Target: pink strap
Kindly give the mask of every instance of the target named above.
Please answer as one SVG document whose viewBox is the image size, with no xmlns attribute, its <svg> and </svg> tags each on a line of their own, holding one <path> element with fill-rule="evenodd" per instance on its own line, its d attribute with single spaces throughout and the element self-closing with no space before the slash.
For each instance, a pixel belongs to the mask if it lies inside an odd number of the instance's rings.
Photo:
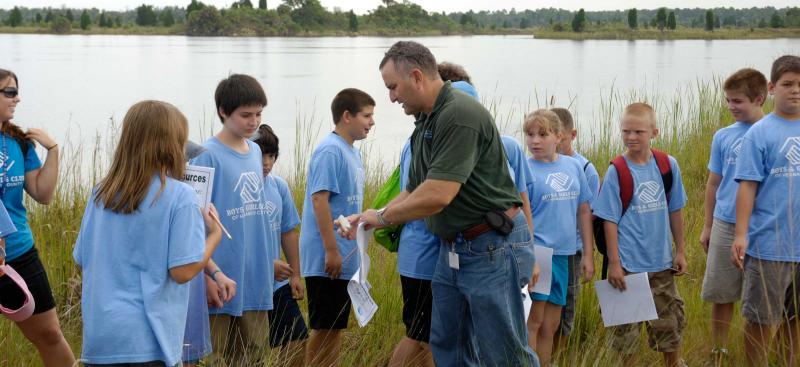
<svg viewBox="0 0 800 367">
<path fill-rule="evenodd" d="M 35 302 L 23 278 L 8 264 L 0 266 L 7 277 L 8 276 L 22 290 L 26 298 L 22 306 L 16 310 L 9 309 L 0 304 L 0 313 L 4 314 L 9 319 L 16 322 L 20 322 L 29 318 L 33 313 L 35 306 Z"/>
</svg>

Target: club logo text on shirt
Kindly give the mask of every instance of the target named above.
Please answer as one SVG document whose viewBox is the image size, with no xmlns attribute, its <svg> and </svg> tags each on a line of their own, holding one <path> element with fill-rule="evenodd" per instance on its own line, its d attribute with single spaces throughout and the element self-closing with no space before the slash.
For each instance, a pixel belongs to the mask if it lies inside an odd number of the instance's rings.
<svg viewBox="0 0 800 367">
<path fill-rule="evenodd" d="M 239 180 L 234 188 L 234 191 L 239 191 L 240 196 L 243 204 L 253 203 L 259 201 L 261 197 L 262 184 L 262 180 L 261 176 L 254 172 L 250 171 L 251 172 L 245 172 L 241 174 Z"/>
<path fill-rule="evenodd" d="M 666 204 L 662 199 L 664 192 L 660 183 L 652 180 L 641 183 L 637 188 L 635 194 L 638 200 L 637 204 L 630 207 L 635 213 L 642 213 L 661 210 L 665 208 Z"/>
<path fill-rule="evenodd" d="M 0 184 L 2 184 L 9 188 L 19 186 L 24 184 L 24 175 L 10 176 L 8 174 L 15 163 L 15 160 L 10 160 L 8 155 L 0 152 Z"/>
<path fill-rule="evenodd" d="M 558 172 L 556 173 L 552 173 L 548 175 L 546 179 L 546 183 L 557 192 L 563 192 L 569 189 L 571 185 L 571 180 L 570 176 L 562 172 Z"/>
<path fill-rule="evenodd" d="M 743 138 L 739 138 L 733 143 L 731 151 L 725 162 L 730 165 L 735 165 L 739 154 L 740 153 L 742 148 Z"/>
</svg>

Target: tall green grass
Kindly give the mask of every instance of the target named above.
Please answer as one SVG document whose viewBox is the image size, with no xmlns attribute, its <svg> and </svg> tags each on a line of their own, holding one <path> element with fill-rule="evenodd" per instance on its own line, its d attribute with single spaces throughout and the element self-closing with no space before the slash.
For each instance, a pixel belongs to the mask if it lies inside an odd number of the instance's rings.
<svg viewBox="0 0 800 367">
<path fill-rule="evenodd" d="M 577 122 L 582 132 L 576 147 L 604 173 L 611 158 L 622 151 L 617 122 L 622 109 L 630 102 L 645 101 L 652 104 L 658 112 L 660 133 L 654 145 L 672 154 L 679 162 L 689 201 L 684 211 L 689 274 L 678 280 L 679 291 L 686 303 L 687 327 L 683 335 L 683 353 L 690 366 L 704 365 L 710 350 L 710 306 L 702 302 L 699 295 L 705 266 L 705 256 L 696 241 L 703 223 L 703 199 L 710 145 L 714 131 L 733 121 L 725 107 L 720 81 L 698 81 L 672 92 L 655 90 L 611 91 L 603 100 L 592 119 Z M 76 237 L 89 189 L 106 170 L 115 134 L 101 138 L 97 136 L 93 146 L 70 145 L 63 157 L 61 181 L 54 202 L 46 207 L 27 201 L 31 225 L 57 300 L 62 329 L 77 355 L 81 345 L 80 276 L 71 258 L 72 246 Z M 353 319 L 343 338 L 343 366 L 381 366 L 388 362 L 395 344 L 404 334 L 402 319 L 402 300 L 395 256 L 376 246 L 372 246 L 369 250 L 373 265 L 370 275 L 373 296 L 380 308 L 367 327 L 359 328 Z M 570 337 L 567 348 L 556 360 L 559 366 L 616 366 L 622 364 L 608 345 L 607 331 L 603 327 L 593 286 L 588 284 L 582 288 L 577 308 L 574 334 Z M 282 172 L 292 186 L 298 208 L 302 208 L 305 184 L 305 167 L 322 128 L 314 116 L 303 115 L 296 120 L 297 128 L 292 154 L 294 165 L 289 172 Z M 0 366 L 40 366 L 34 349 L 9 321 L 0 323 Z M 394 165 L 385 163 L 375 157 L 367 144 L 362 149 L 367 177 L 364 202 L 368 205 Z M 520 123 L 516 117 L 530 111 L 523 111 L 518 107 L 510 111 L 498 112 L 499 101 L 487 103 L 504 131 L 520 135 L 514 128 Z M 742 347 L 742 322 L 737 310 L 731 333 L 731 365 L 744 365 Z M 643 335 L 640 356 L 636 365 L 661 364 L 661 356 L 647 349 Z M 81 165 L 65 165 L 66 162 L 82 162 L 92 160 L 91 172 L 82 172 Z M 283 358 L 271 355 L 266 358 L 269 364 L 280 365 Z M 538 96 L 527 105 L 542 105 L 543 97 Z M 306 312 L 304 300 L 300 307 Z"/>
</svg>

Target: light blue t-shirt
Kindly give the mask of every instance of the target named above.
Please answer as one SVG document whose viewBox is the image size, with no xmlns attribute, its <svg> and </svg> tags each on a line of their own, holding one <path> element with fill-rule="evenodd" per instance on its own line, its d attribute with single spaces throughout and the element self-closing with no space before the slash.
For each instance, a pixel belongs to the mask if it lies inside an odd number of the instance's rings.
<svg viewBox="0 0 800 367">
<path fill-rule="evenodd" d="M 416 279 L 432 280 L 436 265 L 439 253 L 440 242 L 439 238 L 428 230 L 426 225 L 424 219 L 420 219 L 408 222 L 404 225 L 400 235 L 398 253 L 398 272 L 403 276 Z M 400 186 L 401 192 L 404 190 L 408 179 L 409 167 L 411 159 L 411 155 L 410 140 L 404 145 L 401 155 L 400 164 Z"/>
<path fill-rule="evenodd" d="M 800 262 L 800 120 L 786 120 L 772 113 L 765 117 L 757 123 L 745 134 L 736 166 L 735 179 L 759 182 L 749 226 L 749 245 L 746 254 L 756 258 L 774 261 Z"/>
<path fill-rule="evenodd" d="M 208 355 L 212 352 L 212 348 L 210 332 L 210 325 L 206 294 L 205 274 L 203 270 L 197 275 L 189 282 L 189 303 L 183 341 L 183 348 L 182 361 L 187 362 L 196 361 Z"/>
<path fill-rule="evenodd" d="M 501 140 L 504 146 L 508 162 L 508 167 L 512 178 L 519 192 L 527 192 L 528 185 L 533 182 L 534 178 L 527 161 L 525 153 L 518 142 L 512 137 L 503 135 L 505 136 L 501 136 Z"/>
<path fill-rule="evenodd" d="M 584 156 L 573 150 L 573 154 L 571 157 L 575 159 L 579 162 L 586 177 L 589 190 L 591 193 L 591 197 L 588 203 L 592 203 L 599 193 L 600 185 L 600 179 L 599 174 L 594 165 L 586 158 Z M 577 232 L 576 251 L 582 251 L 583 246 L 579 228 L 578 227 Z"/>
<path fill-rule="evenodd" d="M 13 223 L 5 207 L 0 200 L 0 237 L 4 238 L 16 232 L 16 228 Z"/>
<path fill-rule="evenodd" d="M 301 268 L 303 277 L 320 276 L 329 276 L 325 271 L 325 252 L 311 200 L 311 195 L 321 191 L 330 191 L 329 203 L 333 221 L 341 215 L 347 216 L 362 212 L 365 174 L 359 151 L 336 134 L 332 132 L 319 143 L 310 159 L 303 213 L 300 238 Z M 338 249 L 343 261 L 340 279 L 349 280 L 357 270 L 360 259 L 356 249 L 356 241 L 347 239 L 335 233 Z"/>
<path fill-rule="evenodd" d="M 240 317 L 243 311 L 260 311 L 271 310 L 273 306 L 274 245 L 268 233 L 268 207 L 264 191 L 261 150 L 254 142 L 247 141 L 249 151 L 245 154 L 240 153 L 223 144 L 214 136 L 202 145 L 206 150 L 193 160 L 190 164 L 215 168 L 211 201 L 217 208 L 222 223 L 231 235 L 232 239 L 224 235 L 212 259 L 226 275 L 237 283 L 237 291 L 235 297 L 221 308 L 209 308 L 209 314 L 226 314 Z"/>
<path fill-rule="evenodd" d="M 282 234 L 294 230 L 300 223 L 300 219 L 289 188 L 287 183 L 283 178 L 270 174 L 264 178 L 264 190 L 267 202 L 267 212 L 269 219 L 269 234 L 272 238 L 274 245 L 274 249 L 275 259 L 280 259 L 282 239 Z M 290 282 L 287 280 L 275 282 L 273 293 Z M 297 272 L 300 269 L 292 269 Z"/>
<path fill-rule="evenodd" d="M 633 178 L 634 193 L 626 213 L 622 216 L 622 205 L 619 192 L 620 188 L 617 171 L 613 165 L 609 167 L 597 198 L 593 203 L 594 215 L 618 224 L 618 245 L 621 262 L 624 269 L 632 273 L 662 271 L 672 267 L 672 237 L 670 227 L 669 213 L 680 210 L 685 206 L 687 199 L 683 184 L 679 167 L 675 159 L 669 156 L 673 179 L 669 203 L 667 201 L 661 176 L 654 156 L 647 164 L 635 164 L 625 158 Z"/>
<path fill-rule="evenodd" d="M 163 191 L 158 195 L 161 184 L 159 177 L 153 176 L 147 194 L 136 212 L 129 214 L 119 214 L 95 204 L 95 195 L 91 196 L 87 203 L 73 253 L 74 260 L 82 268 L 83 362 L 95 364 L 135 363 L 158 360 L 174 366 L 181 360 L 182 344 L 189 300 L 189 284 L 178 284 L 170 276 L 169 269 L 201 261 L 205 247 L 204 224 L 193 188 L 169 177 Z"/>
<path fill-rule="evenodd" d="M 13 260 L 30 250 L 34 245 L 32 233 L 27 221 L 27 212 L 23 202 L 25 178 L 26 173 L 40 168 L 42 164 L 36 153 L 34 144 L 29 142 L 27 152 L 24 157 L 20 146 L 16 140 L 5 134 L 0 134 L 0 195 L 10 217 L 17 231 L 6 237 L 6 261 Z"/>
<path fill-rule="evenodd" d="M 716 202 L 713 217 L 729 223 L 735 223 L 736 219 L 736 197 L 738 189 L 738 183 L 734 178 L 737 158 L 742 148 L 743 137 L 753 124 L 737 122 L 729 126 L 718 130 L 715 134 L 712 141 L 710 158 L 708 164 L 708 170 L 722 177 L 716 193 Z"/>
<path fill-rule="evenodd" d="M 560 154 L 554 162 L 543 162 L 530 158 L 528 163 L 535 178 L 535 184 L 528 186 L 528 194 L 530 198 L 534 225 L 534 243 L 554 249 L 554 255 L 572 255 L 576 253 L 575 245 L 576 241 L 577 213 L 580 204 L 588 202 L 592 196 L 582 167 L 576 159 Z"/>
</svg>

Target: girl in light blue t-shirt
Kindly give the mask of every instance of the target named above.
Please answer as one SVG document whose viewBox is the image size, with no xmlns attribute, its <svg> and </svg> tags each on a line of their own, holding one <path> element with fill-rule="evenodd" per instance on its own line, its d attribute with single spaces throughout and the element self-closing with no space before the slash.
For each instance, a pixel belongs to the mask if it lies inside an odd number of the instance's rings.
<svg viewBox="0 0 800 367">
<path fill-rule="evenodd" d="M 221 230 L 214 218 L 217 214 L 213 207 L 201 212 L 195 190 L 181 181 L 185 166 L 184 149 L 188 134 L 188 124 L 182 113 L 172 105 L 157 101 L 143 101 L 132 106 L 124 118 L 121 135 L 109 172 L 94 190 L 87 204 L 73 254 L 76 263 L 82 269 L 83 361 L 86 366 L 113 364 L 137 365 L 159 361 L 170 367 L 180 363 L 189 297 L 189 281 L 204 268 L 221 238 Z"/>
<path fill-rule="evenodd" d="M 546 110 L 537 110 L 526 117 L 524 127 L 528 147 L 533 156 L 529 161 L 534 177 L 534 184 L 528 186 L 529 195 L 534 225 L 534 244 L 553 249 L 551 286 L 548 294 L 532 293 L 533 304 L 528 322 L 529 344 L 538 354 L 543 365 L 548 365 L 552 354 L 554 335 L 561 319 L 561 311 L 566 302 L 569 277 L 568 266 L 568 257 L 576 253 L 577 234 L 575 228 L 579 228 L 583 246 L 583 255 L 581 261 L 581 270 L 586 281 L 593 276 L 591 217 L 589 202 L 593 195 L 589 187 L 581 165 L 576 159 L 556 153 L 557 144 L 561 139 L 561 124 L 556 114 Z"/>
</svg>

